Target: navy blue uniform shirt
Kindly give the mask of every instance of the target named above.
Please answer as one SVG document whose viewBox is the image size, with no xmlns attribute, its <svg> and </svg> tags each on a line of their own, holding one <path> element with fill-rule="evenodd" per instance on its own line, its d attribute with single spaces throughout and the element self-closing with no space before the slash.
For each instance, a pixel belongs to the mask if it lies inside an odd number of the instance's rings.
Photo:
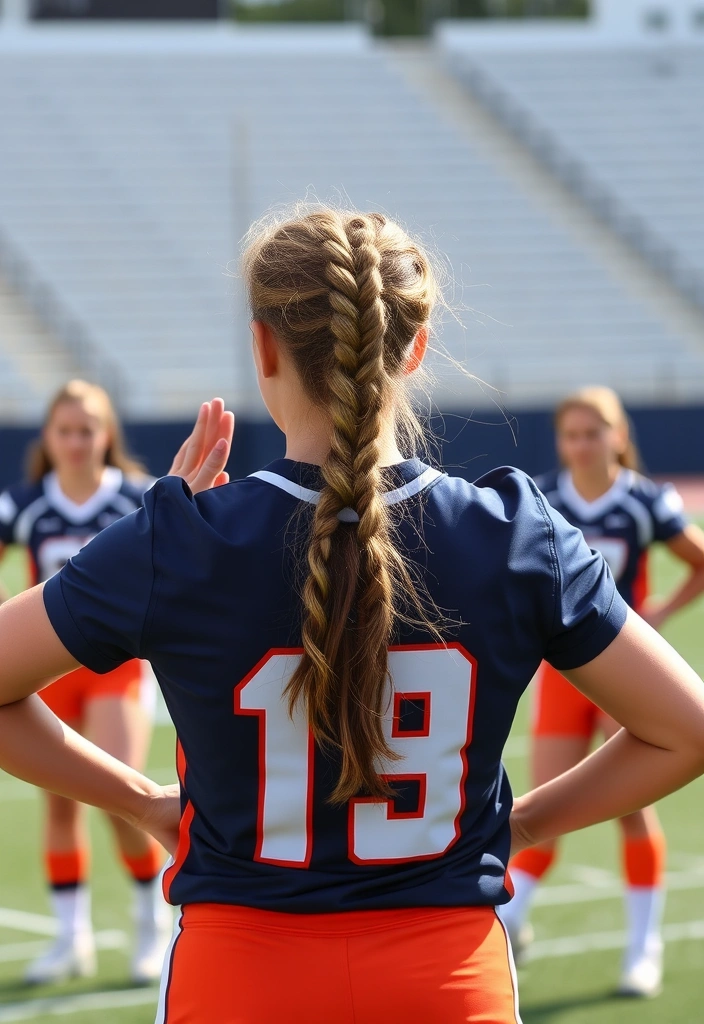
<svg viewBox="0 0 704 1024">
<path fill-rule="evenodd" d="M 105 467 L 99 487 L 87 501 L 77 504 L 67 497 L 61 489 L 55 472 L 50 472 L 38 482 L 21 482 L 10 487 L 0 494 L 0 544 L 17 544 L 26 547 L 30 557 L 30 569 L 33 583 L 43 582 L 55 573 L 90 540 L 109 525 L 141 506 L 143 491 L 150 481 L 133 481 L 125 478 L 117 467 Z"/>
<path fill-rule="evenodd" d="M 299 656 L 301 547 L 322 482 L 319 468 L 281 459 L 256 475 L 194 496 L 179 478 L 160 479 L 146 495 L 144 507 L 103 532 L 46 584 L 43 600 L 60 640 L 83 665 L 102 673 L 135 656 L 151 661 L 178 733 L 183 809 L 182 840 L 166 881 L 171 903 L 216 902 L 303 913 L 428 906 L 496 905 L 510 898 L 504 884 L 510 844 L 509 816 L 513 797 L 500 760 L 520 696 L 543 658 L 563 670 L 591 661 L 612 642 L 625 621 L 626 609 L 603 557 L 589 549 L 581 535 L 549 507 L 532 481 L 518 470 L 502 468 L 471 484 L 410 460 L 387 470 L 385 499 L 397 524 L 399 545 L 421 573 L 437 606 L 458 623 L 444 647 L 409 627 L 401 628 L 389 656 L 394 692 L 384 726 L 388 740 L 404 759 L 379 769 L 395 778 L 396 799 L 381 802 L 361 795 L 340 808 L 327 802 L 340 770 L 337 758 L 314 747 L 300 709 L 291 721 L 282 694 Z"/>
<path fill-rule="evenodd" d="M 610 489 L 596 500 L 587 502 L 577 491 L 568 470 L 555 471 L 536 478 L 536 482 L 553 508 L 559 511 L 566 520 L 581 530 L 590 547 L 599 550 L 608 562 L 620 593 L 630 606 L 639 609 L 648 593 L 648 550 L 654 541 L 667 541 L 681 533 L 687 525 L 681 497 L 671 484 L 659 484 L 630 469 L 623 469 Z"/>
</svg>

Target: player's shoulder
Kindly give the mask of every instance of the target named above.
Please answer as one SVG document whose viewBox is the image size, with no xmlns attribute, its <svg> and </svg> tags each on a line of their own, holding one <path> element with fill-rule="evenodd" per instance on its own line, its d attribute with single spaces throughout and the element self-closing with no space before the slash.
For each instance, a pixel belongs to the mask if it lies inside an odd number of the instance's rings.
<svg viewBox="0 0 704 1024">
<path fill-rule="evenodd" d="M 42 499 L 44 495 L 42 481 L 21 481 L 7 487 L 0 492 L 0 521 L 7 523 L 14 521 L 19 515 L 36 502 Z"/>
<path fill-rule="evenodd" d="M 627 470 L 626 491 L 630 498 L 634 499 L 659 519 L 663 519 L 683 514 L 683 502 L 681 496 L 672 483 L 668 482 L 658 482 L 644 475 L 633 470 Z"/>
<path fill-rule="evenodd" d="M 528 474 L 514 467 L 503 466 L 492 470 L 472 482 L 456 476 L 443 475 L 430 492 L 429 502 L 438 507 L 480 515 L 498 522 L 509 523 L 529 519 L 538 523 L 545 522 L 545 503 L 535 483 Z"/>
</svg>

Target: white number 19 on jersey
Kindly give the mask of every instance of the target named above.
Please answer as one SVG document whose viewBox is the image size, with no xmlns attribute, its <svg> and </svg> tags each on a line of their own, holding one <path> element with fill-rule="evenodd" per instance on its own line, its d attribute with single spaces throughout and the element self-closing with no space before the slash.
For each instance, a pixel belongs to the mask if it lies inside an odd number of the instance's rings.
<svg viewBox="0 0 704 1024">
<path fill-rule="evenodd" d="M 379 770 L 389 781 L 410 782 L 418 795 L 417 806 L 410 811 L 396 810 L 396 801 L 362 797 L 349 801 L 348 856 L 358 864 L 384 864 L 439 857 L 458 839 L 467 769 L 467 748 L 470 743 L 476 668 L 475 660 L 458 644 L 391 648 L 388 663 L 394 686 L 393 705 L 383 723 L 387 742 L 403 759 Z M 299 661 L 300 650 L 272 650 L 235 689 L 235 713 L 259 717 L 259 786 L 255 861 L 304 868 L 310 864 L 313 842 L 312 824 L 314 744 L 302 712 L 298 708 L 291 719 L 282 693 Z M 405 720 L 404 707 L 413 709 L 411 728 Z"/>
</svg>

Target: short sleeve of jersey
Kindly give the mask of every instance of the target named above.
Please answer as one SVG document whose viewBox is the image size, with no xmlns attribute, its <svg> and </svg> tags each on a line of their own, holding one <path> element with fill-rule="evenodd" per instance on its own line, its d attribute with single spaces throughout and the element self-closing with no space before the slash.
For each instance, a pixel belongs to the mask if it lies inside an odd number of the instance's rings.
<svg viewBox="0 0 704 1024">
<path fill-rule="evenodd" d="M 650 508 L 653 521 L 654 540 L 666 542 L 676 536 L 684 530 L 687 525 L 687 520 L 684 514 L 683 503 L 680 495 L 672 484 L 667 483 L 658 487 Z"/>
<path fill-rule="evenodd" d="M 141 656 L 144 630 L 153 588 L 152 541 L 154 513 L 158 490 L 156 486 L 145 495 L 143 507 L 121 519 L 102 531 L 45 584 L 43 594 L 46 610 L 53 627 L 65 647 L 81 664 L 98 673 L 108 672 L 129 659 Z"/>
<path fill-rule="evenodd" d="M 9 490 L 5 490 L 0 495 L 0 544 L 7 545 L 14 543 L 14 533 L 15 523 L 20 510 L 14 496 Z"/>
<path fill-rule="evenodd" d="M 555 604 L 552 628 L 545 654 L 546 660 L 556 668 L 566 670 L 579 667 L 591 661 L 607 647 L 619 633 L 626 619 L 627 605 L 618 593 L 613 577 L 602 555 L 589 548 L 580 530 L 572 526 L 540 498 L 549 522 L 550 541 L 553 548 L 554 585 Z"/>
</svg>

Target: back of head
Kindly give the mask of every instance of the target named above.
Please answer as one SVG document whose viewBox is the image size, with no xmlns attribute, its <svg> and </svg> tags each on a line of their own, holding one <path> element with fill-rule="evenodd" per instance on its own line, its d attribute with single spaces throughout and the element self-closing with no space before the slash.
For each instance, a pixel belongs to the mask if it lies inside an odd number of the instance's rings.
<svg viewBox="0 0 704 1024">
<path fill-rule="evenodd" d="M 303 589 L 303 657 L 289 688 L 291 707 L 302 699 L 316 740 L 340 749 L 343 767 L 333 800 L 342 802 L 362 789 L 377 795 L 389 792 L 374 764 L 393 755 L 381 730 L 388 697 L 387 652 L 402 596 L 416 594 L 403 559 L 394 544 L 388 509 L 381 498 L 382 472 L 379 466 L 379 437 L 387 417 L 394 417 L 399 431 L 419 430 L 405 395 L 404 374 L 417 332 L 427 324 L 438 292 L 428 258 L 400 227 L 382 215 L 320 209 L 252 232 L 244 258 L 244 271 L 254 319 L 264 322 L 290 354 L 309 399 L 326 412 L 330 425 L 330 451 L 322 469 L 324 487 L 314 515 L 307 550 L 307 576 Z M 356 511 L 358 522 L 341 521 L 339 513 L 348 508 Z"/>
<path fill-rule="evenodd" d="M 569 395 L 560 402 L 555 410 L 554 419 L 556 427 L 565 413 L 571 408 L 586 408 L 594 412 L 607 427 L 623 430 L 626 441 L 625 448 L 618 456 L 619 463 L 626 468 L 637 470 L 640 468 L 640 458 L 636 444 L 632 439 L 629 419 L 619 395 L 611 388 L 604 386 L 589 386 L 577 390 Z"/>
</svg>

